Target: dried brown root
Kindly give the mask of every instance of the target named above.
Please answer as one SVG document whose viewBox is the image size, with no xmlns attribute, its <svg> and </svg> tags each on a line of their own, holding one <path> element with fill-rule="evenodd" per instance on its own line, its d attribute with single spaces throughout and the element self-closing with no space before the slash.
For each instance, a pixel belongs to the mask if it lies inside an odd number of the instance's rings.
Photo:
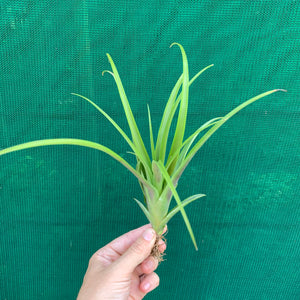
<svg viewBox="0 0 300 300">
<path fill-rule="evenodd" d="M 163 233 L 165 234 L 158 235 L 156 236 L 156 240 L 151 252 L 151 256 L 153 256 L 156 260 L 157 258 L 158 263 L 160 263 L 166 259 L 162 258 L 164 257 L 165 253 L 161 253 L 160 249 L 159 249 L 161 245 L 161 239 L 166 245 L 167 241 L 164 235 L 167 233 Z"/>
</svg>

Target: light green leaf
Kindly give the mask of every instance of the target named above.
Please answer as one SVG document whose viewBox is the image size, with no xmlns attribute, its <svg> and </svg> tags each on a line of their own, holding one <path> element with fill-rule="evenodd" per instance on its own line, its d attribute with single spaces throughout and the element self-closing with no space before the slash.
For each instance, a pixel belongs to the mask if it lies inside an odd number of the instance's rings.
<svg viewBox="0 0 300 300">
<path fill-rule="evenodd" d="M 134 199 L 137 203 L 147 218 L 152 225 L 151 217 L 148 210 L 146 208 L 140 201 L 134 198 Z"/>
<path fill-rule="evenodd" d="M 254 102 L 273 93 L 280 91 L 284 91 L 286 90 L 279 89 L 275 89 L 270 91 L 269 91 L 258 95 L 246 101 L 235 108 L 231 111 L 215 124 L 212 128 L 208 130 L 194 146 L 190 151 L 186 157 L 178 168 L 175 172 L 172 177 L 173 182 L 177 182 L 186 167 L 197 152 L 203 145 L 212 135 L 219 128 L 233 116 L 241 110 L 249 105 Z"/>
<path fill-rule="evenodd" d="M 194 245 L 196 250 L 198 250 L 197 244 L 195 239 L 193 231 L 188 218 L 185 211 L 181 201 L 177 192 L 167 171 L 161 161 L 160 162 L 159 160 L 158 165 L 165 179 L 171 190 L 176 201 L 185 223 L 189 233 Z"/>
<path fill-rule="evenodd" d="M 176 156 L 180 153 L 175 170 L 177 169 L 177 165 L 180 165 L 182 161 L 185 157 L 189 149 L 194 141 L 200 133 L 201 132 L 209 127 L 210 127 L 216 124 L 217 123 L 216 120 L 219 120 L 223 118 L 222 117 L 216 118 L 215 118 L 209 121 L 204 124 L 188 138 L 186 139 L 182 145 L 182 148 L 177 150 L 169 160 L 166 166 L 167 171 Z"/>
<path fill-rule="evenodd" d="M 194 141 L 200 133 L 209 127 L 210 127 L 216 124 L 222 117 L 217 117 L 219 118 L 215 118 L 209 121 L 204 124 L 188 138 L 186 140 L 183 144 L 182 146 L 182 150 L 180 152 L 179 158 L 176 165 L 175 169 L 177 169 L 177 166 L 181 164 L 183 160 L 186 156 L 190 148 Z"/>
<path fill-rule="evenodd" d="M 144 161 L 146 161 L 150 169 L 151 165 L 151 162 L 148 154 L 145 147 L 136 123 L 129 103 L 122 84 L 119 74 L 115 65 L 110 55 L 107 52 L 107 56 L 113 72 L 112 74 L 117 85 L 117 86 L 122 103 L 128 124 L 130 128 L 131 133 L 134 145 L 138 148 L 142 156 Z"/>
<path fill-rule="evenodd" d="M 180 211 L 180 209 L 186 206 L 192 202 L 202 197 L 207 196 L 203 194 L 197 194 L 192 196 L 191 196 L 186 199 L 183 201 L 182 201 L 181 205 L 178 205 L 170 211 L 166 217 L 162 220 L 162 224 L 167 224 L 170 220 L 175 215 Z"/>
<path fill-rule="evenodd" d="M 154 143 L 153 132 L 152 127 L 152 123 L 150 109 L 148 103 L 147 106 L 148 114 L 149 128 L 150 140 L 151 150 L 151 154 L 153 160 L 155 155 Z"/>
<path fill-rule="evenodd" d="M 13 152 L 30 148 L 45 146 L 54 145 L 74 145 L 86 147 L 95 149 L 105 153 L 109 155 L 119 162 L 125 167 L 141 182 L 145 185 L 151 194 L 151 195 L 158 194 L 154 186 L 153 186 L 140 175 L 131 165 L 120 156 L 116 153 L 110 149 L 100 144 L 94 142 L 78 139 L 60 138 L 62 139 L 51 139 L 39 140 L 13 146 L 2 150 L 0 150 L 0 156 L 6 154 Z"/>
<path fill-rule="evenodd" d="M 275 92 L 281 91 L 285 91 L 284 90 L 276 89 L 258 95 L 248 100 L 241 104 L 226 115 L 211 128 L 196 144 L 191 150 L 187 156 L 185 161 L 188 161 L 192 159 L 192 158 L 196 153 L 202 146 L 211 136 L 214 132 L 218 129 L 233 116 L 241 110 L 256 101 L 271 94 Z"/>
<path fill-rule="evenodd" d="M 91 100 L 86 97 L 79 94 L 73 93 L 71 93 L 71 94 L 79 97 L 87 101 L 91 104 L 108 120 L 117 130 L 122 136 L 134 152 L 135 156 L 136 156 L 137 160 L 140 160 L 144 167 L 148 178 L 152 181 L 151 170 L 149 166 L 145 160 L 143 155 L 138 148 L 134 145 L 130 139 L 126 134 L 120 127 L 107 113 Z"/>
<path fill-rule="evenodd" d="M 190 87 L 192 83 L 205 71 L 210 68 L 214 66 L 214 64 L 212 64 L 207 66 L 201 70 L 190 80 L 189 85 Z M 182 96 L 182 92 L 181 92 L 176 100 L 174 108 L 175 106 L 176 108 L 181 100 Z"/>
<path fill-rule="evenodd" d="M 156 184 L 154 184 L 158 191 L 159 192 L 161 191 L 163 183 L 163 177 L 160 170 L 159 166 L 158 166 L 156 161 L 153 160 L 152 163 L 153 178 L 155 183 Z"/>
<path fill-rule="evenodd" d="M 179 44 L 174 42 L 171 46 L 175 45 L 179 46 L 182 54 L 183 66 L 183 73 L 182 94 L 182 98 L 180 102 L 180 106 L 178 116 L 176 128 L 173 140 L 170 151 L 169 156 L 171 156 L 176 152 L 178 148 L 181 148 L 185 130 L 186 121 L 188 106 L 189 84 L 189 80 L 188 63 L 187 59 L 186 54 L 183 47 Z M 171 165 L 168 170 L 172 175 L 173 170 L 175 167 L 177 160 L 176 158 Z"/>
<path fill-rule="evenodd" d="M 165 160 L 165 155 L 170 127 L 177 108 L 181 100 L 182 96 L 182 91 L 177 97 L 183 78 L 183 73 L 177 81 L 175 85 L 167 102 L 163 115 L 158 134 L 156 145 L 156 161 L 161 160 L 163 163 Z M 209 65 L 201 70 L 190 80 L 189 85 L 190 86 L 204 71 L 213 66 L 214 65 Z M 174 155 L 174 159 L 176 158 Z M 168 161 L 169 163 L 169 157 Z"/>
<path fill-rule="evenodd" d="M 175 108 L 174 105 L 175 101 L 181 85 L 183 79 L 183 75 L 181 75 L 177 81 L 171 93 L 166 105 L 160 125 L 157 138 L 156 145 L 155 153 L 156 153 L 155 159 L 158 161 L 160 160 L 164 163 L 169 132 L 171 125 L 176 109 L 177 105 Z"/>
</svg>

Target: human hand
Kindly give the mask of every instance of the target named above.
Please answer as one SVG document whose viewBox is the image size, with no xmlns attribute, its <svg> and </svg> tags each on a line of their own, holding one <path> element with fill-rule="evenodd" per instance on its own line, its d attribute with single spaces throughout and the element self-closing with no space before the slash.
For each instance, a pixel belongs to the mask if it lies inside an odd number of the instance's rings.
<svg viewBox="0 0 300 300">
<path fill-rule="evenodd" d="M 148 224 L 125 234 L 114 240 L 99 250 L 91 257 L 87 271 L 84 277 L 83 283 L 78 295 L 77 300 L 96 300 L 113 299 L 124 300 L 133 299 L 137 300 L 142 299 L 148 293 L 154 289 L 159 285 L 159 277 L 154 271 L 158 265 L 157 259 L 150 255 L 151 251 L 156 239 L 156 235 L 150 224 Z M 159 246 L 159 251 L 162 253 L 166 248 L 166 244 L 160 239 Z"/>
</svg>

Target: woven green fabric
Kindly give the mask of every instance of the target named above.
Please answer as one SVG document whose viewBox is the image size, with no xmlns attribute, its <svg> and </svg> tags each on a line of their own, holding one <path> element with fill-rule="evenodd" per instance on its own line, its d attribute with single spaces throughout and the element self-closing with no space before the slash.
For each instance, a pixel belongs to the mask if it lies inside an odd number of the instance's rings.
<svg viewBox="0 0 300 300">
<path fill-rule="evenodd" d="M 73 92 L 88 96 L 114 118 L 119 125 L 127 127 L 115 83 L 109 75 L 101 76 L 101 72 L 109 67 L 105 53 L 110 53 L 117 66 L 142 135 L 148 136 L 147 102 L 151 109 L 155 133 L 170 91 L 182 70 L 180 51 L 168 46 L 174 41 L 184 46 L 188 57 L 191 77 L 208 64 L 214 63 L 215 67 L 209 70 L 191 87 L 187 135 L 210 118 L 221 116 L 243 101 L 262 92 L 276 88 L 288 89 L 288 93 L 274 94 L 250 106 L 236 116 L 217 132 L 194 158 L 179 183 L 178 193 L 183 198 L 196 193 L 206 193 L 206 197 L 186 207 L 200 248 L 195 252 L 180 214 L 169 223 L 167 258 L 157 270 L 162 284 L 146 299 L 215 299 L 219 300 L 300 299 L 300 187 L 300 106 L 299 101 L 300 71 L 300 6 L 299 1 L 286 0 L 252 1 L 197 1 L 93 0 L 70 1 L 62 0 L 28 1 L 0 1 L 0 148 L 37 139 L 67 137 L 85 139 L 102 143 L 129 158 L 128 148 L 118 133 L 91 105 L 69 94 Z M 147 222 L 133 199 L 143 197 L 137 181 L 128 171 L 103 153 L 74 146 L 55 146 L 22 151 L 0 157 L 0 299 L 75 299 L 90 256 L 112 239 Z"/>
</svg>

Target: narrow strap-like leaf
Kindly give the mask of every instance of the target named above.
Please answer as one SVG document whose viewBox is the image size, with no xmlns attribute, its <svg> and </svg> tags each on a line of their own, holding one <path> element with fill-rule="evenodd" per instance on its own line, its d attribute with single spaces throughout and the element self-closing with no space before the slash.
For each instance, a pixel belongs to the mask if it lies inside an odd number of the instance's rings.
<svg viewBox="0 0 300 300">
<path fill-rule="evenodd" d="M 187 114 L 188 106 L 189 84 L 189 78 L 188 63 L 187 59 L 186 54 L 183 47 L 179 44 L 175 43 L 170 46 L 176 45 L 175 44 L 179 46 L 181 51 L 183 64 L 183 74 L 182 93 L 182 97 L 179 110 L 176 128 L 173 140 L 170 151 L 169 156 L 171 156 L 176 152 L 178 148 L 181 148 L 185 130 Z M 175 159 L 171 165 L 169 171 L 172 175 L 172 172 L 175 167 L 177 160 Z"/>
<path fill-rule="evenodd" d="M 71 93 L 71 94 L 79 97 L 87 101 L 91 104 L 108 120 L 117 130 L 122 136 L 134 152 L 134 153 L 138 160 L 140 160 L 142 164 L 143 164 L 148 178 L 152 181 L 151 170 L 149 167 L 148 163 L 144 160 L 144 157 L 138 148 L 134 145 L 130 139 L 126 134 L 120 127 L 107 113 L 91 100 L 86 97 L 79 94 L 73 93 Z"/>
<path fill-rule="evenodd" d="M 165 179 L 171 190 L 176 201 L 185 223 L 191 238 L 196 250 L 198 250 L 197 244 L 195 239 L 193 231 L 190 223 L 183 206 L 178 194 L 167 171 L 161 161 L 159 161 L 157 165 L 158 165 Z"/>
<path fill-rule="evenodd" d="M 256 101 L 271 94 L 280 91 L 284 91 L 285 93 L 285 90 L 279 89 L 275 89 L 270 91 L 269 91 L 258 95 L 244 102 L 235 108 L 231 111 L 215 124 L 212 128 L 208 130 L 194 146 L 190 151 L 182 163 L 175 172 L 172 177 L 173 182 L 177 182 L 186 167 L 197 152 L 203 145 L 212 135 L 215 132 L 226 122 L 237 113 L 244 108 Z"/>
<path fill-rule="evenodd" d="M 166 166 L 167 171 L 169 167 L 173 161 L 176 155 L 177 155 L 180 153 L 175 170 L 177 169 L 177 165 L 180 165 L 182 161 L 185 157 L 189 149 L 194 141 L 200 133 L 201 132 L 209 127 L 210 127 L 216 124 L 218 122 L 215 120 L 219 120 L 223 118 L 222 117 L 216 118 L 215 118 L 209 121 L 204 124 L 188 138 L 183 142 L 182 147 L 182 148 L 177 150 L 169 160 Z"/>
<path fill-rule="evenodd" d="M 169 154 L 166 165 L 168 165 L 168 169 L 169 175 L 171 170 L 169 170 L 170 165 L 173 164 L 173 161 L 178 158 L 178 150 L 171 155 Z M 212 64 L 208 66 L 199 71 L 190 81 L 189 84 L 189 86 L 205 71 L 215 65 Z M 182 91 L 177 98 L 175 103 L 173 107 L 173 115 L 174 115 L 178 105 L 179 105 L 180 102 L 182 97 Z"/>
<path fill-rule="evenodd" d="M 117 85 L 119 93 L 122 103 L 126 117 L 131 133 L 133 141 L 133 142 L 138 149 L 139 149 L 142 154 L 145 161 L 147 161 L 149 167 L 151 166 L 151 162 L 148 154 L 145 147 L 138 128 L 129 103 L 124 89 L 118 72 L 116 67 L 110 55 L 107 52 L 107 56 L 109 61 L 112 68 L 113 73 L 112 74 Z"/>
<path fill-rule="evenodd" d="M 191 196 L 186 199 L 182 201 L 181 205 L 178 205 L 170 211 L 166 217 L 162 220 L 162 224 L 167 224 L 170 220 L 172 218 L 179 212 L 181 208 L 186 206 L 192 202 L 202 197 L 207 196 L 204 194 L 198 194 Z"/>
<path fill-rule="evenodd" d="M 226 115 L 211 128 L 196 144 L 191 150 L 187 156 L 185 160 L 186 161 L 188 161 L 192 159 L 192 158 L 196 153 L 202 146 L 212 135 L 215 131 L 216 131 L 226 122 L 233 116 L 241 110 L 256 101 L 271 94 L 275 92 L 281 91 L 285 90 L 275 89 L 258 95 L 248 100 L 241 104 L 231 111 Z"/>
<path fill-rule="evenodd" d="M 169 132 L 174 115 L 181 100 L 182 96 L 182 92 L 178 95 L 179 90 L 182 83 L 183 75 L 181 75 L 177 81 L 174 87 L 168 100 L 165 108 L 160 126 L 156 144 L 156 160 L 161 160 L 163 163 L 165 160 L 165 155 L 167 144 Z M 204 71 L 213 66 L 213 64 L 204 68 L 197 73 L 189 82 L 189 87 Z M 174 97 L 177 97 L 175 101 Z M 169 156 L 168 161 L 169 163 Z"/>
<path fill-rule="evenodd" d="M 154 158 L 155 153 L 154 142 L 153 134 L 152 123 L 150 109 L 148 104 L 147 103 L 148 117 L 149 127 L 150 141 L 151 151 L 152 161 Z"/>
<path fill-rule="evenodd" d="M 186 156 L 190 148 L 194 141 L 200 133 L 209 127 L 210 127 L 216 124 L 222 117 L 218 117 L 211 120 L 202 125 L 199 129 L 194 132 L 190 137 L 186 139 L 182 146 L 183 146 L 181 151 L 180 152 L 179 158 L 177 162 L 177 164 L 175 168 L 176 169 L 178 165 L 180 165 Z"/>
<path fill-rule="evenodd" d="M 157 193 L 156 189 L 137 172 L 131 165 L 116 153 L 110 149 L 100 144 L 94 142 L 78 139 L 61 138 L 59 139 L 51 139 L 39 140 L 13 146 L 2 150 L 0 150 L 0 156 L 8 153 L 26 149 L 31 148 L 44 146 L 55 145 L 74 145 L 81 146 L 98 150 L 103 152 L 109 155 L 119 162 L 131 172 L 139 181 L 143 183 L 145 187 L 149 190 L 149 193 L 153 194 L 153 195 Z"/>
<path fill-rule="evenodd" d="M 153 225 L 152 222 L 151 217 L 148 210 L 146 208 L 140 201 L 134 198 L 134 199 L 137 203 L 147 218 L 152 225 Z"/>
<path fill-rule="evenodd" d="M 195 75 L 194 76 L 190 81 L 189 84 L 190 87 L 192 83 L 205 71 L 210 68 L 214 66 L 214 64 L 212 64 L 207 66 L 201 70 Z M 175 107 L 177 107 L 181 100 L 182 96 L 182 91 L 177 98 L 175 104 L 174 108 Z"/>
<path fill-rule="evenodd" d="M 166 105 L 160 125 L 157 137 L 155 153 L 155 160 L 164 162 L 169 132 L 171 125 L 176 109 L 177 105 L 176 107 L 174 107 L 175 101 L 179 91 L 181 84 L 182 86 L 183 75 L 181 75 L 177 81 L 170 95 Z"/>
</svg>

